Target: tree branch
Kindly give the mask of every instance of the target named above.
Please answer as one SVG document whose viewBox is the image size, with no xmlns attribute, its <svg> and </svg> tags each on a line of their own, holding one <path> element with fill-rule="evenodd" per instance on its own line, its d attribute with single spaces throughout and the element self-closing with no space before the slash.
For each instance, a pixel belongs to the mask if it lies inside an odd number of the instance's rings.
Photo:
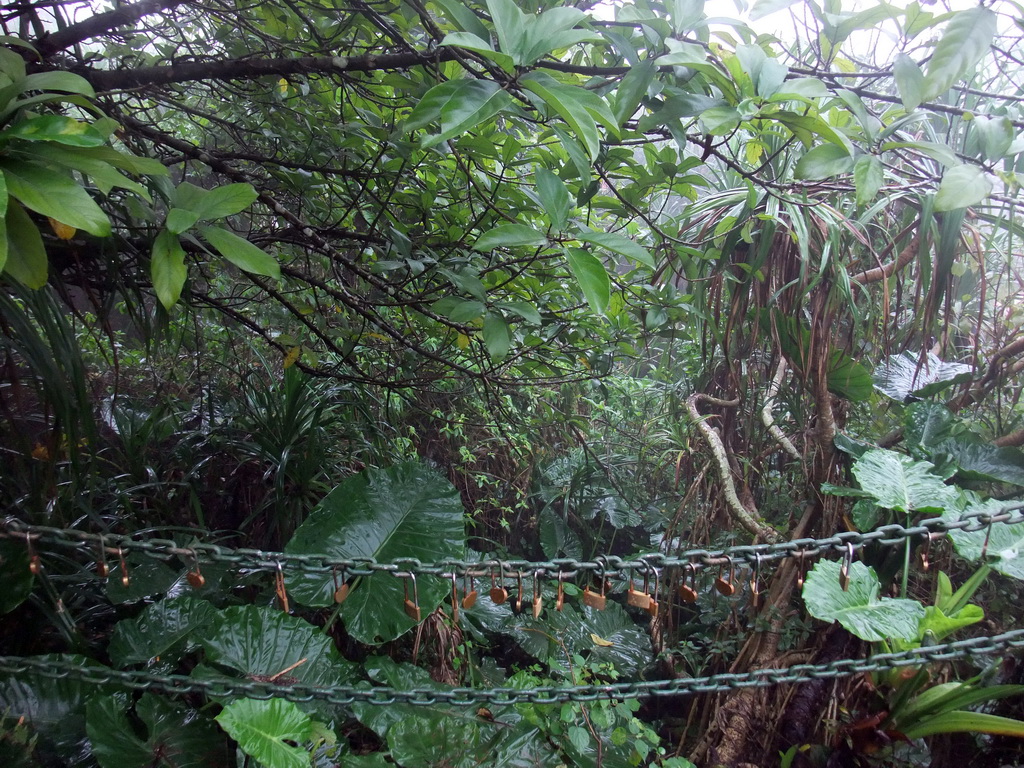
<svg viewBox="0 0 1024 768">
<path fill-rule="evenodd" d="M 186 0 L 142 0 L 142 2 L 122 6 L 111 11 L 97 14 L 79 23 L 72 25 L 40 39 L 35 45 L 41 56 L 46 58 L 58 52 L 122 26 L 136 22 L 144 16 L 168 10 L 182 4 Z"/>
</svg>

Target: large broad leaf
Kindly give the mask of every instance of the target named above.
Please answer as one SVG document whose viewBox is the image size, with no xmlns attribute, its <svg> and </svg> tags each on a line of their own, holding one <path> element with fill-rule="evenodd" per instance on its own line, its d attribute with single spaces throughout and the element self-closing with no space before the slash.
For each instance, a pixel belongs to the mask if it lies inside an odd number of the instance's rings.
<svg viewBox="0 0 1024 768">
<path fill-rule="evenodd" d="M 545 212 L 549 218 L 553 230 L 560 231 L 565 227 L 572 203 L 569 193 L 561 179 L 548 169 L 541 167 L 535 173 L 535 183 L 537 192 Z"/>
<path fill-rule="evenodd" d="M 499 312 L 490 311 L 485 314 L 482 331 L 485 345 L 491 358 L 496 361 L 501 361 L 507 356 L 512 342 L 511 330 L 504 316 Z"/>
<path fill-rule="evenodd" d="M 1024 451 L 1015 447 L 1003 447 L 992 445 L 975 434 L 965 434 L 946 440 L 937 446 L 937 451 L 946 453 L 960 471 L 958 475 L 964 479 L 1001 482 L 1024 486 Z"/>
<path fill-rule="evenodd" d="M 230 262 L 244 271 L 277 279 L 280 279 L 280 267 L 276 259 L 272 256 L 243 238 L 225 229 L 218 227 L 201 227 L 199 231 L 206 240 L 223 256 Z"/>
<path fill-rule="evenodd" d="M 20 201 L 25 207 L 75 228 L 97 236 L 108 236 L 111 231 L 110 221 L 85 189 L 69 176 L 42 165 L 5 159 L 3 163 L 3 171 L 6 178 L 9 194 Z"/>
<path fill-rule="evenodd" d="M 68 117 L 56 115 L 44 115 L 20 121 L 0 133 L 0 140 L 18 139 L 33 142 L 54 142 L 75 147 L 96 147 L 106 144 L 106 137 L 89 124 Z"/>
<path fill-rule="evenodd" d="M 102 697 L 91 700 L 87 706 L 87 728 L 93 756 L 102 768 L 225 768 L 234 764 L 234 751 L 213 721 L 201 716 L 194 710 L 179 709 L 167 700 L 145 693 L 136 705 L 135 712 L 145 728 L 144 738 L 140 738 L 125 712 L 122 697 Z"/>
<path fill-rule="evenodd" d="M 646 248 L 640 245 L 630 238 L 614 233 L 583 230 L 577 236 L 582 241 L 593 244 L 643 264 L 653 269 L 655 265 L 654 259 Z"/>
<path fill-rule="evenodd" d="M 320 629 L 303 620 L 269 607 L 249 605 L 225 609 L 214 621 L 211 629 L 198 638 L 205 649 L 208 661 L 233 669 L 247 676 L 273 677 L 283 672 L 288 678 L 311 685 L 328 686 L 343 684 L 350 678 L 351 665 L 341 658 L 331 638 Z"/>
<path fill-rule="evenodd" d="M 301 745 L 310 739 L 313 729 L 313 721 L 292 702 L 281 699 L 262 700 L 241 699 L 226 706 L 216 719 L 221 726 L 238 744 L 242 750 L 268 768 L 308 768 L 310 764 L 310 753 Z"/>
<path fill-rule="evenodd" d="M 69 679 L 54 679 L 32 671 L 11 675 L 0 675 L 0 712 L 7 717 L 24 718 L 34 729 L 53 742 L 58 752 L 68 757 L 82 753 L 86 736 L 85 710 L 88 700 L 93 697 L 111 695 L 115 688 Z M 47 655 L 33 658 L 73 663 L 77 666 L 93 668 L 99 673 L 106 669 L 96 661 L 77 655 Z"/>
<path fill-rule="evenodd" d="M 509 247 L 526 246 L 535 247 L 547 245 L 547 237 L 541 232 L 529 226 L 520 224 L 505 224 L 493 228 L 483 233 L 472 247 L 475 250 L 485 252 L 501 247 Z"/>
<path fill-rule="evenodd" d="M 209 191 L 203 190 L 204 194 L 195 194 L 196 187 L 192 187 L 188 200 L 189 205 L 177 205 L 194 212 L 200 220 L 208 220 L 220 218 L 239 213 L 250 207 L 259 195 L 251 184 L 243 183 L 235 183 L 221 186 Z"/>
<path fill-rule="evenodd" d="M 151 256 L 151 279 L 158 298 L 165 308 L 170 309 L 178 300 L 187 278 L 187 269 L 185 265 L 185 252 L 180 243 L 178 237 L 169 231 L 161 231 L 154 240 Z"/>
<path fill-rule="evenodd" d="M 899 53 L 895 59 L 893 69 L 894 77 L 901 100 L 908 112 L 913 110 L 925 100 L 927 86 L 923 72 L 917 64 L 907 54 Z"/>
<path fill-rule="evenodd" d="M 989 50 L 997 29 L 997 16 L 995 12 L 982 6 L 956 13 L 949 22 L 929 61 L 926 73 L 927 98 L 933 98 L 943 93 L 972 69 Z"/>
<path fill-rule="evenodd" d="M 935 212 L 944 212 L 974 206 L 984 201 L 993 191 L 993 183 L 982 169 L 976 166 L 963 164 L 955 166 L 947 170 L 944 174 L 935 197 L 934 208 Z"/>
<path fill-rule="evenodd" d="M 980 560 L 984 548 L 986 558 L 985 563 L 994 570 L 1019 580 L 1024 580 L 1024 524 L 1009 525 L 1005 523 L 994 523 L 986 529 L 975 531 L 951 530 L 948 534 L 958 554 L 970 562 Z M 963 514 L 996 514 L 1007 506 L 1024 503 L 1024 501 L 1011 501 L 1007 502 L 991 499 L 986 501 L 968 505 L 964 511 L 949 511 L 942 516 L 944 520 L 952 521 L 960 519 Z M 986 537 L 989 543 L 985 547 Z"/>
<path fill-rule="evenodd" d="M 609 276 L 601 260 L 589 252 L 579 248 L 566 248 L 565 251 L 570 269 L 577 280 L 588 302 L 595 313 L 603 314 L 608 306 L 611 294 L 611 284 Z"/>
<path fill-rule="evenodd" d="M 911 453 L 920 458 L 924 455 L 931 455 L 941 443 L 951 437 L 954 420 L 953 414 L 943 405 L 929 401 L 918 401 L 907 406 L 904 415 L 904 442 Z"/>
<path fill-rule="evenodd" d="M 613 132 L 618 132 L 618 125 L 609 105 L 598 95 L 577 86 L 561 84 L 542 72 L 533 72 L 520 80 L 522 87 L 537 96 L 540 100 L 570 125 L 577 137 L 585 146 L 591 161 L 596 160 L 600 150 L 600 135 L 597 128 L 597 121 L 601 122 Z"/>
<path fill-rule="evenodd" d="M 188 596 L 181 596 L 159 601 L 149 606 L 136 618 L 122 620 L 116 625 L 108 650 L 111 660 L 118 666 L 147 663 L 156 656 L 172 661 L 183 653 L 199 645 L 198 632 L 212 623 L 217 615 L 216 609 L 206 601 Z"/>
<path fill-rule="evenodd" d="M 5 220 L 7 251 L 4 272 L 17 280 L 29 288 L 36 289 L 46 284 L 48 272 L 48 262 L 44 244 L 37 226 L 21 205 L 12 200 L 8 204 Z"/>
<path fill-rule="evenodd" d="M 421 141 L 422 146 L 429 147 L 467 132 L 493 117 L 509 106 L 512 97 L 497 84 L 487 80 L 467 79 L 446 82 L 431 89 L 414 109 L 407 122 L 406 129 L 410 131 L 439 121 L 441 130 L 437 134 L 425 136 Z"/>
<path fill-rule="evenodd" d="M 829 356 L 829 361 L 826 373 L 828 389 L 834 394 L 853 401 L 863 401 L 868 399 L 872 392 L 871 375 L 867 368 L 855 360 L 841 349 L 831 349 Z M 797 318 L 784 316 L 779 313 L 773 313 L 770 318 L 772 324 L 778 332 L 783 352 L 797 370 L 804 373 L 808 367 L 808 352 L 812 347 L 810 329 Z"/>
<path fill-rule="evenodd" d="M 848 172 L 853 169 L 854 163 L 853 157 L 844 147 L 831 143 L 817 146 L 808 151 L 797 163 L 794 169 L 794 174 L 797 179 L 815 180 L 828 178 Z"/>
<path fill-rule="evenodd" d="M 874 570 L 860 562 L 850 563 L 848 590 L 844 591 L 840 583 L 841 563 L 823 559 L 808 573 L 803 590 L 803 596 L 809 613 L 816 618 L 829 622 L 837 621 L 854 635 L 866 641 L 877 642 L 891 638 L 910 640 L 917 637 L 920 620 L 925 616 L 925 608 L 915 600 L 879 598 L 880 585 Z"/>
<path fill-rule="evenodd" d="M 463 557 L 465 545 L 464 511 L 457 489 L 435 471 L 417 462 L 408 462 L 386 469 L 369 469 L 349 478 L 325 497 L 296 532 L 285 551 L 293 554 L 321 553 L 337 558 L 374 558 L 384 563 L 400 558 L 417 558 L 424 562 Z M 404 610 L 404 580 L 380 571 L 371 576 L 357 579 L 340 610 L 348 632 L 359 641 L 370 644 L 390 641 L 416 625 Z M 289 574 L 289 588 L 294 598 L 309 606 L 331 606 L 335 589 L 332 574 Z M 447 594 L 448 584 L 436 578 L 419 577 L 417 587 L 422 618 L 426 617 Z M 410 585 L 407 596 L 414 597 Z"/>
<path fill-rule="evenodd" d="M 880 507 L 910 514 L 921 511 L 942 512 L 956 503 L 956 494 L 953 488 L 946 485 L 941 478 L 932 473 L 934 465 L 926 461 L 916 460 L 906 455 L 882 449 L 871 449 L 854 463 L 853 472 L 863 490 L 869 494 Z"/>
<path fill-rule="evenodd" d="M 971 379 L 971 368 L 967 365 L 943 361 L 932 353 L 928 352 L 926 360 L 921 361 L 919 357 L 910 352 L 905 352 L 899 355 L 890 356 L 887 361 L 879 365 L 874 372 L 874 386 L 892 399 L 904 402 L 911 398 L 924 398 Z"/>
</svg>

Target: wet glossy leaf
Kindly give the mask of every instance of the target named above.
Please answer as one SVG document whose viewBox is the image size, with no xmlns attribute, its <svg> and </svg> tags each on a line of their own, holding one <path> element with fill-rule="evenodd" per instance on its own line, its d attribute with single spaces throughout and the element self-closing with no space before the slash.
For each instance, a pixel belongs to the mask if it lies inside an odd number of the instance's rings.
<svg viewBox="0 0 1024 768">
<path fill-rule="evenodd" d="M 909 640 L 917 637 L 919 623 L 925 614 L 925 608 L 914 600 L 879 598 L 880 585 L 874 570 L 858 561 L 851 563 L 848 589 L 844 591 L 839 582 L 841 563 L 824 559 L 817 563 L 807 575 L 803 591 L 803 596 L 809 613 L 816 618 L 829 622 L 837 621 L 851 633 L 864 640 L 876 642 L 891 638 Z"/>
<path fill-rule="evenodd" d="M 310 761 L 309 751 L 302 745 L 312 734 L 312 722 L 309 716 L 302 712 L 293 702 L 281 699 L 262 700 L 242 699 L 227 705 L 216 719 L 221 726 L 238 744 L 243 751 L 269 768 L 308 768 Z"/>
</svg>

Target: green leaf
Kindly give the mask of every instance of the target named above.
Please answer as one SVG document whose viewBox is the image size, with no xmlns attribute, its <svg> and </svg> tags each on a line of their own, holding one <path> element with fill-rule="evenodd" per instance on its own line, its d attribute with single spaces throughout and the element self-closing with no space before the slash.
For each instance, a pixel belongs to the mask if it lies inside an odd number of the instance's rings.
<svg viewBox="0 0 1024 768">
<path fill-rule="evenodd" d="M 535 185 L 542 205 L 549 218 L 553 230 L 560 231 L 564 229 L 570 211 L 572 207 L 572 202 L 564 183 L 556 175 L 546 168 L 540 167 L 535 173 Z"/>
<path fill-rule="evenodd" d="M 787 8 L 795 4 L 798 0 L 758 0 L 751 8 L 749 16 L 751 21 L 755 21 L 768 15 Z"/>
<path fill-rule="evenodd" d="M 483 331 L 484 343 L 492 360 L 500 361 L 507 357 L 511 344 L 511 330 L 506 320 L 500 313 L 491 311 L 484 316 Z"/>
<path fill-rule="evenodd" d="M 464 48 L 476 52 L 493 61 L 510 74 L 515 72 L 515 63 L 512 57 L 506 53 L 495 51 L 490 43 L 474 34 L 467 32 L 453 32 L 445 36 L 440 45 Z"/>
<path fill-rule="evenodd" d="M 447 16 L 465 31 L 486 41 L 489 37 L 488 31 L 478 17 L 463 3 L 458 0 L 432 0 L 442 8 Z"/>
<path fill-rule="evenodd" d="M 964 164 L 950 168 L 944 174 L 935 197 L 934 208 L 935 212 L 942 212 L 974 206 L 984 201 L 992 193 L 993 185 L 984 171 L 976 166 Z"/>
<path fill-rule="evenodd" d="M 900 97 L 905 109 L 909 112 L 913 110 L 925 100 L 926 84 L 924 74 L 916 62 L 904 53 L 898 53 L 895 59 L 893 70 L 895 80 Z"/>
<path fill-rule="evenodd" d="M 652 60 L 644 60 L 631 68 L 618 84 L 615 93 L 613 109 L 617 121 L 620 126 L 634 115 L 654 79 L 656 68 Z"/>
<path fill-rule="evenodd" d="M 542 319 L 540 314 L 534 305 L 523 302 L 497 302 L 495 306 L 517 315 L 525 321 L 534 325 L 541 325 Z"/>
<path fill-rule="evenodd" d="M 60 91 L 79 94 L 93 99 L 96 94 L 90 83 L 82 76 L 65 71 L 50 71 L 31 74 L 26 77 L 23 82 L 23 91 L 30 91 L 34 90 L 43 91 Z"/>
<path fill-rule="evenodd" d="M 102 768 L 227 768 L 234 765 L 234 751 L 212 720 L 200 715 L 194 710 L 178 708 L 169 701 L 146 692 L 135 706 L 138 719 L 144 726 L 144 738 L 139 737 L 124 710 L 123 698 L 119 696 L 95 698 L 87 704 L 87 728 L 93 756 Z"/>
<path fill-rule="evenodd" d="M 463 556 L 465 544 L 464 510 L 457 490 L 441 474 L 416 462 L 408 462 L 386 469 L 369 469 L 347 479 L 322 500 L 299 527 L 285 550 L 293 554 L 323 554 L 338 558 L 373 557 L 384 563 L 410 556 L 429 563 Z M 391 641 L 417 624 L 404 613 L 405 586 L 412 600 L 413 586 L 389 574 L 378 572 L 372 576 L 358 578 L 340 609 L 348 633 L 365 644 Z M 331 574 L 296 574 L 288 577 L 289 591 L 297 601 L 310 606 L 332 606 L 335 588 Z M 431 577 L 419 577 L 417 587 L 422 618 L 426 618 L 447 594 L 450 584 Z"/>
<path fill-rule="evenodd" d="M 2 166 L 10 195 L 20 201 L 25 207 L 75 228 L 103 238 L 111 233 L 111 227 L 108 218 L 85 190 L 68 176 L 37 164 L 4 159 Z"/>
<path fill-rule="evenodd" d="M 275 608 L 252 605 L 230 607 L 215 616 L 207 629 L 196 637 L 205 649 L 208 662 L 232 669 L 246 676 L 271 677 L 286 670 L 287 677 L 309 685 L 328 686 L 345 684 L 351 676 L 351 664 L 340 657 L 331 637 L 315 626 Z"/>
<path fill-rule="evenodd" d="M 523 88 L 539 97 L 541 101 L 553 110 L 572 128 L 576 135 L 583 143 L 592 162 L 596 160 L 600 151 L 601 141 L 594 115 L 595 111 L 601 114 L 603 121 L 614 130 L 618 130 L 618 125 L 607 104 L 599 96 L 576 86 L 562 85 L 543 72 L 532 72 L 519 80 Z"/>
<path fill-rule="evenodd" d="M 989 8 L 978 6 L 968 10 L 955 13 L 949 22 L 929 61 L 925 78 L 927 86 L 927 98 L 933 98 L 944 93 L 971 70 L 988 52 L 997 30 L 997 14 Z"/>
<path fill-rule="evenodd" d="M 516 63 L 522 66 L 531 66 L 544 56 L 558 50 L 583 42 L 601 41 L 603 37 L 590 31 L 572 28 L 587 19 L 587 15 L 579 9 L 570 6 L 552 7 L 538 15 L 526 15 L 526 21 L 522 55 Z"/>
<path fill-rule="evenodd" d="M 165 224 L 168 231 L 176 235 L 180 234 L 187 230 L 196 224 L 199 219 L 199 215 L 193 211 L 180 208 L 171 208 L 167 216 Z"/>
<path fill-rule="evenodd" d="M 471 322 L 483 316 L 486 311 L 486 304 L 480 301 L 463 300 L 452 297 L 445 297 L 431 306 L 434 311 L 447 317 L 454 323 L 466 323 Z"/>
<path fill-rule="evenodd" d="M 442 105 L 439 113 L 441 132 L 435 135 L 424 136 L 421 140 L 421 146 L 428 147 L 455 137 L 467 132 L 488 120 L 507 108 L 511 103 L 511 97 L 495 83 L 486 80 L 475 80 L 457 81 L 464 84 L 455 96 Z"/>
<path fill-rule="evenodd" d="M 187 275 L 187 270 L 185 266 L 185 252 L 178 240 L 177 236 L 167 231 L 161 231 L 154 240 L 151 258 L 151 279 L 158 298 L 165 308 L 169 309 L 179 300 Z"/>
<path fill-rule="evenodd" d="M 990 527 L 975 531 L 951 530 L 948 534 L 958 554 L 965 559 L 972 562 L 979 560 L 984 548 L 986 555 L 986 564 L 994 570 L 1018 580 L 1024 580 L 1024 526 L 1001 523 L 993 523 Z M 949 521 L 959 520 L 963 514 L 998 514 L 1005 506 L 1022 503 L 1018 501 L 1002 501 L 992 499 L 971 504 L 961 511 L 948 511 L 943 515 L 943 519 Z M 984 546 L 987 537 L 989 546 Z"/>
<path fill-rule="evenodd" d="M 959 477 L 964 479 L 1000 482 L 1024 486 L 1024 451 L 1015 447 L 1002 447 L 994 445 L 971 433 L 946 440 L 937 446 L 935 451 L 947 454 L 960 470 Z"/>
<path fill-rule="evenodd" d="M 910 640 L 916 638 L 919 624 L 925 613 L 924 607 L 914 600 L 879 598 L 880 585 L 874 570 L 858 561 L 850 564 L 848 589 L 844 591 L 839 582 L 841 563 L 829 560 L 818 561 L 805 579 L 803 595 L 809 613 L 816 618 L 829 622 L 836 621 L 857 637 L 870 642 L 878 642 L 888 639 Z"/>
<path fill-rule="evenodd" d="M 218 227 L 200 227 L 199 231 L 203 238 L 208 242 L 225 258 L 233 264 L 244 271 L 273 278 L 280 279 L 280 266 L 275 258 L 261 249 L 244 239 L 225 229 Z"/>
<path fill-rule="evenodd" d="M 182 205 L 179 201 L 178 206 L 192 211 L 197 215 L 199 220 L 208 220 L 220 218 L 239 213 L 252 205 L 258 197 L 258 193 L 251 184 L 243 183 L 233 183 L 215 188 L 193 198 L 190 205 Z"/>
<path fill-rule="evenodd" d="M 971 380 L 971 367 L 963 364 L 943 361 L 930 351 L 923 362 L 917 355 L 909 351 L 898 355 L 892 355 L 876 369 L 873 375 L 875 387 L 890 398 L 905 403 L 908 399 L 929 397 L 951 387 Z"/>
<path fill-rule="evenodd" d="M 856 202 L 859 207 L 865 206 L 875 199 L 884 182 L 884 168 L 879 158 L 873 155 L 863 155 L 856 160 L 854 167 L 854 180 L 856 191 Z"/>
<path fill-rule="evenodd" d="M 17 139 L 32 142 L 54 142 L 75 147 L 97 147 L 106 144 L 106 138 L 87 123 L 58 115 L 42 115 L 19 121 L 0 133 L 0 140 Z"/>
<path fill-rule="evenodd" d="M 226 706 L 216 719 L 221 726 L 238 744 L 243 751 L 269 768 L 310 768 L 310 753 L 301 745 L 309 739 L 312 732 L 312 720 L 292 702 L 281 699 L 259 700 L 241 699 Z"/>
<path fill-rule="evenodd" d="M 961 732 L 1024 737 L 1024 722 L 1015 719 L 989 714 L 970 711 L 955 711 L 941 714 L 924 720 L 905 730 L 904 735 L 909 739 L 915 739 L 937 734 Z"/>
<path fill-rule="evenodd" d="M 977 137 L 982 157 L 986 160 L 993 161 L 1003 158 L 1008 152 L 1014 140 L 1015 136 L 1013 125 L 1006 116 L 992 117 L 977 115 L 971 122 L 972 128 Z"/>
<path fill-rule="evenodd" d="M 114 164 L 103 158 L 119 159 L 121 154 L 108 147 L 88 148 L 71 148 L 51 143 L 33 147 L 33 154 L 47 161 L 81 172 L 89 177 L 102 194 L 108 194 L 111 189 L 117 187 L 131 190 L 146 200 L 150 200 L 150 194 L 145 187 L 123 175 Z"/>
<path fill-rule="evenodd" d="M 713 106 L 701 112 L 699 119 L 702 127 L 705 132 L 713 136 L 723 136 L 732 132 L 738 127 L 741 115 L 733 106 Z"/>
<path fill-rule="evenodd" d="M 834 144 L 822 144 L 813 148 L 803 155 L 797 163 L 794 169 L 794 175 L 797 179 L 814 180 L 824 179 L 849 172 L 853 166 L 853 158 L 844 147 Z"/>
<path fill-rule="evenodd" d="M 212 623 L 217 614 L 213 606 L 204 600 L 188 596 L 181 596 L 164 599 L 146 607 L 138 617 L 120 621 L 115 627 L 107 650 L 111 660 L 120 667 L 138 664 L 146 664 L 158 656 L 167 661 L 172 661 L 198 644 L 198 633 Z"/>
<path fill-rule="evenodd" d="M 648 250 L 631 239 L 620 234 L 608 232 L 599 232 L 591 230 L 582 230 L 577 236 L 581 241 L 593 244 L 633 260 L 654 269 L 656 265 L 653 258 Z"/>
<path fill-rule="evenodd" d="M 3 271 L 29 288 L 37 289 L 46 284 L 48 271 L 48 261 L 42 238 L 36 225 L 21 205 L 14 201 L 9 201 L 5 221 L 7 248 L 7 257 Z"/>
<path fill-rule="evenodd" d="M 601 260 L 587 251 L 577 248 L 566 248 L 565 251 L 569 266 L 593 311 L 599 314 L 603 314 L 607 308 L 610 300 L 611 290 L 611 284 L 609 276 Z"/>
<path fill-rule="evenodd" d="M 866 452 L 854 464 L 852 471 L 861 487 L 871 495 L 880 507 L 910 514 L 922 511 L 940 512 L 954 505 L 956 501 L 955 491 L 932 472 L 934 465 L 929 462 L 916 460 L 906 455 L 882 449 L 873 449 Z"/>
<path fill-rule="evenodd" d="M 941 642 L 952 633 L 962 628 L 978 623 L 984 619 L 984 612 L 980 607 L 973 605 L 967 605 L 953 616 L 948 616 L 935 606 L 927 606 L 925 615 L 920 624 L 918 636 L 925 637 L 927 633 L 934 637 L 936 642 Z"/>
<path fill-rule="evenodd" d="M 521 224 L 505 224 L 496 227 L 482 234 L 472 247 L 476 251 L 487 252 L 499 247 L 517 247 L 522 246 L 539 247 L 547 244 L 547 238 L 543 233 L 529 226 Z"/>
<path fill-rule="evenodd" d="M 524 59 L 526 40 L 527 15 L 522 12 L 513 0 L 486 0 L 487 7 L 493 21 L 500 49 L 511 57 L 516 65 L 522 65 L 526 63 Z"/>
</svg>

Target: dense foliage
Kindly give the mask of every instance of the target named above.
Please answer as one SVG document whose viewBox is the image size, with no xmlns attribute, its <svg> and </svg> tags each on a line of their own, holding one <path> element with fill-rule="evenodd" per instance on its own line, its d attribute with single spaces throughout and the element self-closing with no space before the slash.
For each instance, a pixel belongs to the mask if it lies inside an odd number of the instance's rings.
<svg viewBox="0 0 1024 768">
<path fill-rule="evenodd" d="M 25 523 L 349 558 L 596 558 L 795 538 L 1002 509 L 1024 487 L 1024 260 L 1020 189 L 1024 163 L 1024 9 L 1009 0 L 970 7 L 761 0 L 728 19 L 698 0 L 634 0 L 616 5 L 528 0 L 277 0 L 259 3 L 147 0 L 107 7 L 62 1 L 9 5 L 0 17 L 0 389 L 3 509 Z M 639 584 L 494 573 L 474 583 L 337 574 L 263 572 L 113 550 L 93 558 L 2 538 L 0 655 L 73 659 L 76 664 L 219 678 L 412 687 L 561 685 L 676 677 L 852 657 L 1011 628 L 1023 570 L 1018 525 L 807 562 L 800 558 L 653 577 L 660 608 L 633 596 Z M 985 749 L 988 762 L 1020 760 L 1016 744 L 976 734 L 1021 735 L 1019 672 L 1010 658 L 997 670 L 961 663 L 854 679 L 675 699 L 523 704 L 473 712 L 449 706 L 341 706 L 121 691 L 24 673 L 0 676 L 0 754 L 6 765 L 215 766 L 250 760 L 269 766 L 667 765 L 801 764 L 952 765 Z M 497 593 L 527 594 L 525 611 Z"/>
</svg>

